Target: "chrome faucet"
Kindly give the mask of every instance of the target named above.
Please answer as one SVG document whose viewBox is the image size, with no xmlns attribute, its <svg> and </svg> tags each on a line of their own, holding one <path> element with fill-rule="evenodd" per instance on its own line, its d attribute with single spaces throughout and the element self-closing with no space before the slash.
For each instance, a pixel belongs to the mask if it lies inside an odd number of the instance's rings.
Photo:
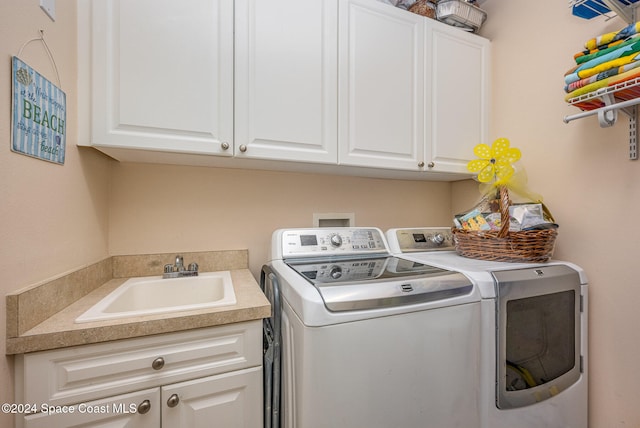
<svg viewBox="0 0 640 428">
<path fill-rule="evenodd" d="M 180 255 L 176 255 L 175 260 L 175 265 L 174 263 L 175 270 L 179 272 L 184 271 L 184 266 L 183 257 Z"/>
<path fill-rule="evenodd" d="M 197 263 L 194 262 L 189 264 L 186 269 L 184 265 L 184 258 L 180 255 L 176 255 L 174 265 L 168 264 L 165 265 L 164 268 L 163 278 L 177 278 L 182 277 L 197 276 L 199 267 Z"/>
</svg>

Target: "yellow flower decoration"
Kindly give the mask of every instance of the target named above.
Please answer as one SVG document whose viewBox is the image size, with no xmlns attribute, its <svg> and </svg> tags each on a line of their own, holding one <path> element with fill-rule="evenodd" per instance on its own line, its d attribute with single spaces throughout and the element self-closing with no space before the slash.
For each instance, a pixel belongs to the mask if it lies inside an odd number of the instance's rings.
<svg viewBox="0 0 640 428">
<path fill-rule="evenodd" d="M 511 164 L 520 159 L 521 153 L 519 149 L 510 147 L 510 143 L 508 139 L 504 138 L 499 138 L 492 143 L 491 148 L 486 144 L 479 144 L 474 147 L 474 153 L 479 159 L 472 160 L 467 165 L 467 169 L 472 173 L 478 172 L 478 180 L 483 183 L 487 183 L 494 179 L 499 183 L 504 183 L 513 175 L 515 170 Z"/>
</svg>

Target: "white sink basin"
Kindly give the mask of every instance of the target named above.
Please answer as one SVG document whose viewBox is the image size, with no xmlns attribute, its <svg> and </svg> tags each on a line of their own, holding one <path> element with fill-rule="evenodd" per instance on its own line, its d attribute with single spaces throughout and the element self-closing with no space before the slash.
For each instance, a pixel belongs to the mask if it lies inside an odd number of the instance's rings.
<svg viewBox="0 0 640 428">
<path fill-rule="evenodd" d="M 131 278 L 121 285 L 76 319 L 76 323 L 88 322 L 111 319 L 208 308 L 231 305 L 237 303 L 229 271 L 201 273 L 200 276 L 162 279 L 162 276 Z"/>
</svg>

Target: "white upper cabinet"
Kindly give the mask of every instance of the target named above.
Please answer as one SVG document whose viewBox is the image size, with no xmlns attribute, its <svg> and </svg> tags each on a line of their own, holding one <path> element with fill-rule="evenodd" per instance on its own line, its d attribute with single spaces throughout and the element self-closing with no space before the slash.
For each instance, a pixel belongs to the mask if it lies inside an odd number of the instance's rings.
<svg viewBox="0 0 640 428">
<path fill-rule="evenodd" d="M 249 168 L 256 167 L 388 177 L 453 180 L 468 177 L 465 165 L 475 144 L 488 141 L 489 40 L 375 0 L 197 0 L 175 1 L 139 0 L 89 0 L 78 2 L 79 85 L 79 144 L 91 145 L 119 160 Z"/>
<path fill-rule="evenodd" d="M 340 31 L 339 35 L 340 57 L 340 145 L 339 164 L 416 170 L 423 157 L 424 143 L 424 17 L 371 0 L 340 0 Z"/>
<path fill-rule="evenodd" d="M 437 171 L 468 173 L 465 165 L 473 156 L 473 147 L 480 143 L 488 143 L 489 105 L 489 93 L 490 77 L 489 72 L 490 44 L 489 40 L 434 21 L 427 21 L 426 34 L 426 47 L 427 57 L 433 59 L 427 63 L 426 86 L 426 110 L 430 119 L 426 129 L 426 140 L 431 149 L 430 153 L 425 158 L 426 168 Z"/>
<path fill-rule="evenodd" d="M 483 38 L 428 18 L 417 15 L 371 0 L 347 0 L 340 3 L 339 43 L 340 47 L 340 82 L 339 160 L 340 164 L 423 171 L 467 173 L 466 162 L 472 157 L 474 144 L 487 141 L 488 130 L 489 41 Z"/>
<path fill-rule="evenodd" d="M 310 162 L 337 163 L 337 0 L 236 0 L 236 41 L 235 156 L 240 157 Z"/>
<path fill-rule="evenodd" d="M 189 0 L 188 5 L 183 2 L 147 0 L 102 0 L 79 3 L 79 14 L 88 12 L 91 29 L 90 89 L 91 95 L 91 144 L 95 146 L 203 154 L 232 155 L 233 131 L 233 2 L 228 0 Z M 88 36 L 80 33 L 79 38 Z"/>
</svg>

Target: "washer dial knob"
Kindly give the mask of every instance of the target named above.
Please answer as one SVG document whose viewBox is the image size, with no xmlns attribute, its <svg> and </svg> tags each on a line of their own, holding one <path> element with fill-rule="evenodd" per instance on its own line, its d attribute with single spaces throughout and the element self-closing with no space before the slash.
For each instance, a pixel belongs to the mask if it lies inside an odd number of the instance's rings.
<svg viewBox="0 0 640 428">
<path fill-rule="evenodd" d="M 438 246 L 442 244 L 445 240 L 445 237 L 440 233 L 436 233 L 431 237 L 431 241 L 436 245 Z"/>
<path fill-rule="evenodd" d="M 342 277 L 342 269 L 341 267 L 336 265 L 337 266 L 332 266 L 329 272 L 331 278 L 335 280 L 336 280 Z"/>
<path fill-rule="evenodd" d="M 342 244 L 342 240 L 341 236 L 337 234 L 333 234 L 330 238 L 330 242 L 333 247 L 340 247 Z"/>
</svg>

